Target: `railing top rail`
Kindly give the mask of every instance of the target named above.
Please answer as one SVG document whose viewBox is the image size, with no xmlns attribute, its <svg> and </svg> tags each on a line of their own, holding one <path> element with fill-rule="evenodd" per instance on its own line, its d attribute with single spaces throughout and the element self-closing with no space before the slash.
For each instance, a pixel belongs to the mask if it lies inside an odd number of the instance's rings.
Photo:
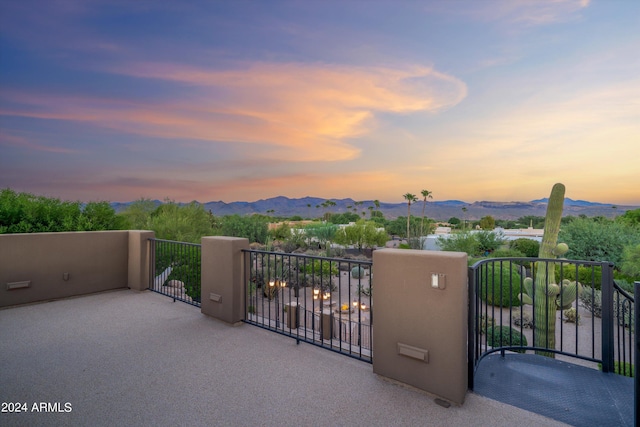
<svg viewBox="0 0 640 427">
<path fill-rule="evenodd" d="M 366 265 L 373 265 L 372 261 L 368 260 L 359 260 L 343 258 L 333 257 L 320 256 L 304 254 L 299 254 L 283 252 L 268 251 L 262 250 L 248 249 L 244 249 L 241 251 L 248 253 L 273 254 L 285 256 L 314 259 L 333 261 L 345 262 L 356 263 Z"/>
<path fill-rule="evenodd" d="M 152 238 L 147 239 L 150 241 L 169 243 L 173 243 L 185 245 L 194 246 L 200 247 L 202 245 L 198 243 L 184 242 L 171 240 Z"/>
<path fill-rule="evenodd" d="M 485 258 L 478 261 L 469 267 L 474 270 L 482 265 L 487 263 L 503 261 L 518 262 L 548 262 L 568 264 L 578 264 L 584 266 L 598 266 L 609 265 L 613 266 L 613 264 L 607 261 L 590 261 L 566 259 L 554 258 L 523 257 L 507 257 L 501 258 L 495 257 L 497 258 Z"/>
<path fill-rule="evenodd" d="M 624 297 L 632 302 L 634 302 L 634 295 L 631 295 L 628 293 L 617 284 L 614 279 L 613 283 L 614 287 L 615 290 L 624 296 Z"/>
</svg>

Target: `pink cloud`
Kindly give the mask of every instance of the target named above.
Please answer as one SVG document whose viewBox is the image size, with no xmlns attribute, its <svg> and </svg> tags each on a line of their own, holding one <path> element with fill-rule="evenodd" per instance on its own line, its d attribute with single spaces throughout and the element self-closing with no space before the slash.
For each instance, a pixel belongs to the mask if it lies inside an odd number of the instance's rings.
<svg viewBox="0 0 640 427">
<path fill-rule="evenodd" d="M 137 77 L 192 85 L 201 89 L 197 98 L 187 96 L 159 103 L 149 103 L 76 97 L 6 93 L 1 96 L 21 107 L 5 108 L 0 114 L 38 118 L 87 122 L 128 133 L 164 138 L 178 138 L 266 146 L 261 155 L 274 160 L 309 161 L 335 161 L 355 159 L 361 153 L 349 140 L 366 134 L 375 128 L 375 116 L 377 112 L 406 113 L 423 111 L 438 112 L 456 105 L 466 96 L 466 86 L 460 80 L 426 67 L 410 67 L 403 69 L 345 67 L 299 64 L 253 64 L 243 69 L 227 71 L 206 70 L 182 65 L 141 63 L 121 67 L 113 71 Z"/>
<path fill-rule="evenodd" d="M 450 13 L 468 16 L 475 20 L 482 21 L 501 21 L 519 26 L 531 27 L 569 21 L 579 16 L 579 12 L 590 5 L 590 0 L 497 0 L 489 2 L 483 1 L 465 3 L 465 9 L 457 6 L 453 9 L 450 3 L 435 3 L 426 7 L 427 11 Z"/>
<path fill-rule="evenodd" d="M 31 150 L 37 151 L 57 153 L 63 153 L 67 154 L 72 153 L 76 153 L 79 151 L 71 149 L 62 147 L 50 146 L 37 143 L 22 136 L 3 134 L 5 133 L 0 133 L 0 145 L 10 146 L 24 148 Z"/>
</svg>

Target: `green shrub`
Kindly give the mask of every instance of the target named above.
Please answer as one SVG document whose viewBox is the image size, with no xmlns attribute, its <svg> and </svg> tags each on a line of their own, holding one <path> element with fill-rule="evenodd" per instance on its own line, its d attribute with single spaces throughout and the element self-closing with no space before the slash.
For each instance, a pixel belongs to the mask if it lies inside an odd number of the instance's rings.
<svg viewBox="0 0 640 427">
<path fill-rule="evenodd" d="M 516 347 L 521 346 L 526 347 L 528 344 L 526 337 L 520 332 L 507 326 L 494 326 L 487 329 L 487 345 L 494 348 L 503 347 Z M 514 351 L 524 353 L 525 349 L 511 349 Z"/>
<path fill-rule="evenodd" d="M 480 246 L 479 242 L 471 232 L 467 231 L 461 231 L 463 232 L 451 233 L 448 237 L 440 236 L 437 239 L 437 245 L 444 251 L 464 252 L 471 256 L 480 254 Z"/>
<path fill-rule="evenodd" d="M 492 305 L 501 307 L 520 306 L 521 304 L 518 295 L 521 291 L 521 276 L 519 273 L 520 266 L 506 262 L 495 262 L 480 267 L 480 296 L 482 300 Z"/>
<path fill-rule="evenodd" d="M 495 326 L 495 320 L 493 317 L 482 314 L 480 318 L 480 332 L 481 334 L 485 334 L 487 330 L 487 328 L 490 328 Z"/>
<path fill-rule="evenodd" d="M 501 248 L 492 252 L 489 256 L 489 257 L 494 258 L 521 258 L 525 257 L 525 254 L 520 251 L 516 249 L 508 248 L 510 249 Z"/>
<path fill-rule="evenodd" d="M 108 202 L 91 202 L 83 205 L 79 202 L 62 201 L 58 199 L 35 195 L 28 193 L 18 193 L 8 188 L 0 190 L 0 233 L 22 233 L 107 230 L 126 229 L 126 220 L 122 217 L 118 216 Z"/>
<path fill-rule="evenodd" d="M 640 279 L 640 243 L 635 245 L 631 245 L 625 246 L 623 250 L 622 261 L 620 268 L 623 273 L 631 277 Z"/>
<path fill-rule="evenodd" d="M 527 257 L 538 257 L 540 244 L 538 241 L 526 238 L 520 238 L 515 240 L 510 243 L 510 248 L 521 252 Z"/>
<path fill-rule="evenodd" d="M 561 271 L 561 269 L 557 267 L 555 272 L 556 276 L 556 283 L 560 283 L 563 279 L 567 279 L 571 281 L 578 281 L 586 287 L 594 286 L 596 290 L 601 290 L 602 274 L 601 266 L 592 266 L 580 265 L 577 269 L 577 279 L 576 276 L 576 264 L 564 264 Z"/>
<path fill-rule="evenodd" d="M 175 244 L 159 242 L 156 242 L 156 272 L 163 272 L 170 265 L 172 269 L 166 281 L 173 280 L 177 280 L 183 282 L 185 286 L 185 293 L 198 303 L 201 299 L 201 252 L 200 247 L 194 246 L 180 247 L 176 248 Z"/>
<path fill-rule="evenodd" d="M 561 228 L 558 240 L 567 243 L 570 251 L 565 256 L 570 259 L 593 261 L 604 261 L 611 262 L 617 265 L 621 265 L 623 257 L 623 251 L 625 246 L 640 244 L 640 228 L 625 224 L 604 219 L 600 220 L 593 218 L 576 218 Z"/>
<path fill-rule="evenodd" d="M 477 240 L 478 244 L 478 250 L 482 253 L 487 254 L 492 252 L 500 248 L 505 242 L 504 234 L 500 231 L 497 232 L 485 230 L 483 230 L 474 234 L 473 237 Z"/>
<path fill-rule="evenodd" d="M 308 263 L 305 265 L 301 265 L 300 271 L 312 275 L 320 275 L 329 277 L 332 276 L 337 276 L 339 273 L 338 267 L 336 262 L 332 262 L 325 260 L 316 259 L 312 263 Z"/>
</svg>

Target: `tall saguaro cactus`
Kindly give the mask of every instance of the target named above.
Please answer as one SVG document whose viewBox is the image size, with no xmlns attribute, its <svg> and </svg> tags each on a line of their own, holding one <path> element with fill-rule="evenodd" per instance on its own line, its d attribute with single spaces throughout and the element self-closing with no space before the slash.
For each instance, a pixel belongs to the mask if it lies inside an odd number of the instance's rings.
<svg viewBox="0 0 640 427">
<path fill-rule="evenodd" d="M 555 349 L 556 310 L 570 307 L 577 297 L 581 284 L 567 281 L 559 285 L 555 283 L 555 263 L 539 261 L 535 269 L 535 282 L 531 279 L 524 280 L 524 293 L 518 296 L 524 304 L 534 304 L 535 333 L 534 346 L 542 348 Z M 568 247 L 565 243 L 558 244 L 557 240 L 560 227 L 563 208 L 565 189 L 564 184 L 558 183 L 553 186 L 549 199 L 546 213 L 543 238 L 539 251 L 539 259 L 552 259 L 567 252 Z M 537 354 L 554 357 L 553 352 L 538 351 Z"/>
</svg>

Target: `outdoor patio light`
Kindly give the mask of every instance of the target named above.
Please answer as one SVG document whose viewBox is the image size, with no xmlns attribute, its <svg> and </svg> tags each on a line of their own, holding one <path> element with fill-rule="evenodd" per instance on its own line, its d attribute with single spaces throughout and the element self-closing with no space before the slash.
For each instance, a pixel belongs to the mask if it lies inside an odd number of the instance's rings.
<svg viewBox="0 0 640 427">
<path fill-rule="evenodd" d="M 313 299 L 316 300 L 322 299 L 323 300 L 329 300 L 331 295 L 330 292 L 325 292 L 321 295 L 320 291 L 322 290 L 318 288 L 314 288 L 313 293 Z"/>
<path fill-rule="evenodd" d="M 269 286 L 272 287 L 276 286 L 275 285 L 275 281 L 274 280 L 270 280 L 269 282 Z"/>
</svg>

